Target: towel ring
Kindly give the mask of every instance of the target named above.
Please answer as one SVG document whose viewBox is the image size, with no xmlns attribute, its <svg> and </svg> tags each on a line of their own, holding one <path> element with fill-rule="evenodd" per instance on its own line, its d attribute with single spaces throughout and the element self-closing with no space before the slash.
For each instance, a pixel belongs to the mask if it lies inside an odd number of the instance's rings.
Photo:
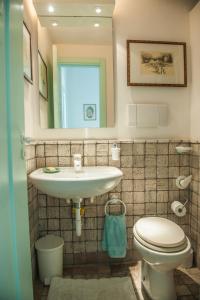
<svg viewBox="0 0 200 300">
<path fill-rule="evenodd" d="M 123 215 L 126 215 L 126 206 L 122 200 L 118 199 L 112 199 L 108 201 L 107 200 L 105 207 L 105 215 L 109 215 L 107 212 L 108 203 L 109 204 L 117 204 L 117 202 L 119 202 L 123 205 L 124 209 L 124 211 Z"/>
</svg>

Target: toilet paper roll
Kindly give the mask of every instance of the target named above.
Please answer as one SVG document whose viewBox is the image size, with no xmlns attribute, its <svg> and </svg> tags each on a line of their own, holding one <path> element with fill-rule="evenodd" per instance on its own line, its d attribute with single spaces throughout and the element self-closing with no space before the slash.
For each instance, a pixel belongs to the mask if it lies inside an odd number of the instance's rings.
<svg viewBox="0 0 200 300">
<path fill-rule="evenodd" d="M 176 216 L 181 217 L 185 216 L 186 214 L 186 209 L 182 203 L 178 201 L 174 201 L 173 203 L 172 201 L 171 208 L 173 212 L 174 212 Z"/>
</svg>

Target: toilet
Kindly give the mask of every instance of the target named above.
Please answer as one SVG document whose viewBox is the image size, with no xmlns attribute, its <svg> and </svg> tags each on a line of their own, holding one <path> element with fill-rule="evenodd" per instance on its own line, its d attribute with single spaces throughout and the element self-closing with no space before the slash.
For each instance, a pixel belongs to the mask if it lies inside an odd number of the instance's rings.
<svg viewBox="0 0 200 300">
<path fill-rule="evenodd" d="M 175 268 L 182 264 L 186 259 L 189 254 L 191 249 L 191 245 L 189 240 L 182 229 L 175 223 L 167 219 L 158 217 L 144 217 L 137 221 L 133 228 L 134 238 L 134 243 L 135 247 L 142 258 L 141 273 L 141 283 L 144 289 L 150 298 L 154 300 L 173 300 L 177 299 L 176 295 L 174 279 L 173 273 Z"/>
</svg>

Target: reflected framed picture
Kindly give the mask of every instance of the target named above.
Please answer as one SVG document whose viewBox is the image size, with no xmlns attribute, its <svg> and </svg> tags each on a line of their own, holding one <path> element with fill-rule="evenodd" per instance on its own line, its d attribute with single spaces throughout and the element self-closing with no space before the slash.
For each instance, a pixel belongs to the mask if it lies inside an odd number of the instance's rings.
<svg viewBox="0 0 200 300">
<path fill-rule="evenodd" d="M 48 87 L 47 70 L 47 66 L 39 50 L 38 52 L 38 62 L 39 80 L 39 92 L 42 97 L 46 100 L 48 100 Z"/>
<path fill-rule="evenodd" d="M 187 87 L 187 73 L 186 50 L 186 43 L 172 42 L 155 41 L 135 40 L 127 40 L 127 86 L 158 86 L 181 87 Z"/>
<path fill-rule="evenodd" d="M 86 121 L 92 121 L 96 120 L 96 104 L 85 104 L 83 105 L 84 119 Z"/>
<path fill-rule="evenodd" d="M 24 78 L 29 82 L 32 84 L 33 82 L 32 65 L 32 58 L 31 41 L 31 35 L 29 30 L 24 21 L 23 23 L 23 64 Z"/>
</svg>

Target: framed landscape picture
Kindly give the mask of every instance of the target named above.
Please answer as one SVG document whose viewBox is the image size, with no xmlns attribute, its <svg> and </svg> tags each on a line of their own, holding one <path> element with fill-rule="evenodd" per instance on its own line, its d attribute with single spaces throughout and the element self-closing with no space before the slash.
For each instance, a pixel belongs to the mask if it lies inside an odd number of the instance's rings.
<svg viewBox="0 0 200 300">
<path fill-rule="evenodd" d="M 96 120 L 96 104 L 85 104 L 83 105 L 84 119 L 86 121 L 92 121 Z"/>
<path fill-rule="evenodd" d="M 25 23 L 23 23 L 23 59 L 24 77 L 25 79 L 32 84 L 33 83 L 32 66 L 32 59 L 31 42 L 31 35 L 29 30 Z"/>
<path fill-rule="evenodd" d="M 46 100 L 48 100 L 48 86 L 47 71 L 47 67 L 43 58 L 42 57 L 41 53 L 38 50 L 38 61 L 39 77 L 39 92 L 42 97 Z"/>
<path fill-rule="evenodd" d="M 170 42 L 153 41 L 133 40 L 127 40 L 127 86 L 158 86 L 181 87 L 187 87 L 187 74 L 186 51 L 186 43 Z"/>
</svg>

